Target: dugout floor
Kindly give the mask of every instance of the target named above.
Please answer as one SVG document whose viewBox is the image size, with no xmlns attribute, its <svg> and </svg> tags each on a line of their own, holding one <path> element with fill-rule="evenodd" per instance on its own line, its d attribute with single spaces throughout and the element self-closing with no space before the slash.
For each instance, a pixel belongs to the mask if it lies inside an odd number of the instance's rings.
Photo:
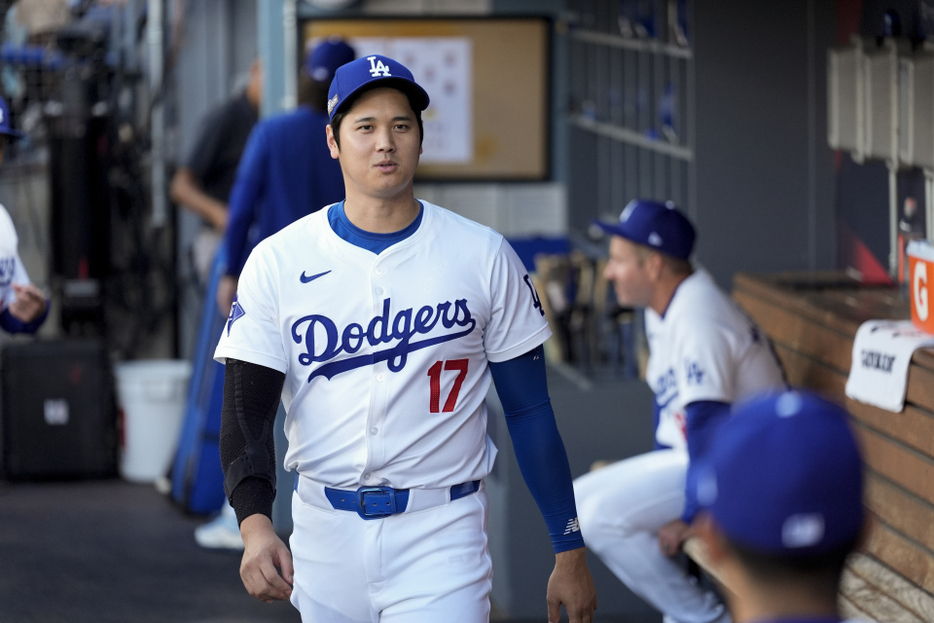
<svg viewBox="0 0 934 623">
<path fill-rule="evenodd" d="M 150 485 L 141 485 L 116 480 L 38 483 L 0 483 L 0 623 L 299 623 L 299 615 L 288 603 L 264 604 L 246 595 L 238 575 L 239 555 L 202 549 L 194 542 L 193 531 L 205 518 L 188 516 Z M 579 392 L 556 379 L 553 395 L 556 403 L 568 402 L 585 411 L 592 391 Z M 643 614 L 636 618 L 597 614 L 598 623 L 644 623 L 660 621 L 660 616 Z M 494 612 L 497 623 L 508 623 Z"/>
</svg>

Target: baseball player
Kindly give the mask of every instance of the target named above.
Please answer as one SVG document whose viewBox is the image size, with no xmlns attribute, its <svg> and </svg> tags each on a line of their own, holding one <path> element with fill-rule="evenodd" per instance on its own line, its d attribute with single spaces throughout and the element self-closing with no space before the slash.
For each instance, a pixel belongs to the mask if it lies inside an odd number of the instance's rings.
<svg viewBox="0 0 934 623">
<path fill-rule="evenodd" d="M 623 583 L 676 623 L 701 623 L 730 621 L 725 608 L 714 593 L 703 590 L 673 557 L 679 553 L 697 505 L 686 486 L 693 476 L 688 464 L 703 454 L 717 425 L 728 415 L 731 403 L 750 393 L 784 388 L 783 373 L 765 336 L 716 284 L 709 274 L 689 263 L 696 233 L 690 222 L 673 204 L 634 199 L 625 207 L 617 223 L 596 222 L 611 236 L 605 279 L 612 282 L 620 305 L 644 307 L 650 355 L 646 372 L 647 381 L 655 396 L 656 448 L 653 452 L 623 460 L 578 478 L 575 483 L 581 526 L 589 546 Z"/>
<path fill-rule="evenodd" d="M 31 284 L 26 270 L 18 254 L 18 237 L 12 219 L 4 206 L 0 205 L 0 327 L 10 333 L 35 333 L 48 316 L 49 302 L 41 290 Z M 7 141 L 21 138 L 23 134 L 11 127 L 9 108 L 5 99 L 0 98 L 0 164 L 2 162 Z"/>
<path fill-rule="evenodd" d="M 838 588 L 847 557 L 856 545 L 864 528 L 862 464 L 857 444 L 847 422 L 846 410 L 817 396 L 800 392 L 787 392 L 774 396 L 753 399 L 737 407 L 732 418 L 719 428 L 704 459 L 697 466 L 696 494 L 701 508 L 693 528 L 706 545 L 710 560 L 732 589 L 728 597 L 734 620 L 743 623 L 839 623 Z"/>
<path fill-rule="evenodd" d="M 551 335 L 534 288 L 519 258 L 499 234 L 413 196 L 413 181 L 422 143 L 421 113 L 430 101 L 407 68 L 391 58 L 371 54 L 340 67 L 330 85 L 328 139 L 331 155 L 340 161 L 347 198 L 300 220 L 260 243 L 247 260 L 215 357 L 226 364 L 221 452 L 230 502 L 237 512 L 245 546 L 240 574 L 249 593 L 265 601 L 290 598 L 306 621 L 369 622 L 488 622 L 491 576 L 484 478 L 491 470 L 497 449 L 488 437 L 485 397 L 491 381 L 496 382 L 520 467 L 546 521 L 557 560 L 547 588 L 548 620 L 557 622 L 562 604 L 573 622 L 591 621 L 597 603 L 578 525 L 569 466 L 547 393 L 542 344 Z M 280 392 L 286 410 L 287 468 L 298 472 L 293 502 L 291 553 L 277 537 L 269 520 L 275 476 L 271 427 Z"/>
</svg>

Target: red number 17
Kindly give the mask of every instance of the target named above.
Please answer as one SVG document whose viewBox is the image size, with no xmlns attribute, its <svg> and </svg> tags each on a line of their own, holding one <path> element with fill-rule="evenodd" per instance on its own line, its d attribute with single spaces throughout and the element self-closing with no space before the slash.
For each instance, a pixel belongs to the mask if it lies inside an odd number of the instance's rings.
<svg viewBox="0 0 934 623">
<path fill-rule="evenodd" d="M 458 372 L 449 395 L 444 405 L 443 412 L 450 412 L 454 410 L 461 387 L 468 371 L 469 359 L 457 359 L 459 360 L 438 361 L 429 369 L 427 374 L 430 378 L 430 413 L 440 413 L 441 374 L 442 370 L 453 370 Z"/>
</svg>

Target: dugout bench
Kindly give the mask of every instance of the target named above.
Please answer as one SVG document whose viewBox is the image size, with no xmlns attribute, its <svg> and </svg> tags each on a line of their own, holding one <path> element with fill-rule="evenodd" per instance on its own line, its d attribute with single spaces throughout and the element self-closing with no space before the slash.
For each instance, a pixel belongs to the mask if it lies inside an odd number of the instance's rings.
<svg viewBox="0 0 934 623">
<path fill-rule="evenodd" d="M 844 615 L 894 623 L 924 623 L 934 621 L 934 348 L 915 351 L 910 367 L 905 409 L 897 414 L 845 398 L 844 390 L 851 363 L 853 341 L 859 325 L 871 319 L 908 319 L 910 306 L 895 287 L 865 287 L 841 272 L 789 273 L 768 274 L 738 273 L 733 280 L 733 297 L 770 337 L 792 386 L 817 390 L 843 403 L 849 412 L 863 450 L 866 464 L 866 507 L 872 524 L 865 544 L 850 560 L 841 586 L 840 603 Z M 729 592 L 729 588 L 705 559 L 701 544 L 692 538 L 684 550 Z"/>
</svg>

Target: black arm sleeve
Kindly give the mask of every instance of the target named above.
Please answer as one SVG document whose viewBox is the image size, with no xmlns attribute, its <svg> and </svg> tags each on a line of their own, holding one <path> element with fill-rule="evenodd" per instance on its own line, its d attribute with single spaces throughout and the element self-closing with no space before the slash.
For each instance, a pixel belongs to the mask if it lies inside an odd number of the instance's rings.
<svg viewBox="0 0 934 623">
<path fill-rule="evenodd" d="M 285 375 L 278 371 L 259 365 L 228 358 L 225 369 L 224 394 L 219 446 L 221 461 L 225 475 L 224 488 L 227 496 L 236 513 L 239 523 L 252 514 L 261 513 L 271 518 L 276 488 L 276 460 L 273 429 Z"/>
</svg>

